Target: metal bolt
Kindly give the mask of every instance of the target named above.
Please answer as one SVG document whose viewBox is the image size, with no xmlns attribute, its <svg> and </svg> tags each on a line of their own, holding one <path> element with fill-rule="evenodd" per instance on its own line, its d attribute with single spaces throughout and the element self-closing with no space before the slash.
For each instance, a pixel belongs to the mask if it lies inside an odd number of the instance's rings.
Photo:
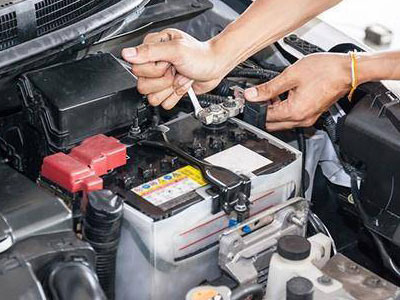
<svg viewBox="0 0 400 300">
<path fill-rule="evenodd" d="M 209 110 L 212 112 L 218 112 L 222 109 L 221 108 L 220 106 L 216 104 L 213 104 L 209 106 Z"/>
<path fill-rule="evenodd" d="M 317 280 L 320 284 L 325 285 L 331 285 L 332 283 L 332 278 L 327 275 L 323 275 L 319 277 L 318 276 Z"/>
<path fill-rule="evenodd" d="M 198 0 L 195 1 L 190 5 L 194 8 L 200 8 L 201 6 L 201 5 Z"/>
<path fill-rule="evenodd" d="M 346 267 L 347 272 L 351 273 L 352 274 L 356 274 L 360 273 L 360 269 L 357 265 L 353 264 L 348 264 Z"/>
<path fill-rule="evenodd" d="M 223 103 L 224 106 L 228 108 L 231 108 L 236 106 L 237 104 L 237 103 L 232 97 L 228 97 Z"/>
<path fill-rule="evenodd" d="M 302 227 L 304 226 L 304 220 L 301 219 L 297 217 L 295 213 L 291 213 L 288 217 L 288 221 L 297 226 Z"/>
<path fill-rule="evenodd" d="M 381 279 L 377 277 L 373 276 L 369 276 L 365 279 L 364 284 L 365 285 L 369 287 L 374 288 L 380 287 L 383 283 Z"/>
</svg>

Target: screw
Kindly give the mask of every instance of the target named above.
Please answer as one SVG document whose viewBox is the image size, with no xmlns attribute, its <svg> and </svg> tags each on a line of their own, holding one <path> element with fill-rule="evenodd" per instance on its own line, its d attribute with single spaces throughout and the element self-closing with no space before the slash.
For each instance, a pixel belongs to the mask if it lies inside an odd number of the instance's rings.
<svg viewBox="0 0 400 300">
<path fill-rule="evenodd" d="M 85 35 L 81 35 L 80 37 L 80 41 L 82 45 L 85 45 L 86 43 L 86 39 Z"/>
<path fill-rule="evenodd" d="M 323 275 L 319 277 L 318 276 L 317 280 L 320 284 L 325 285 L 331 285 L 332 283 L 332 278 L 327 275 Z"/>
</svg>

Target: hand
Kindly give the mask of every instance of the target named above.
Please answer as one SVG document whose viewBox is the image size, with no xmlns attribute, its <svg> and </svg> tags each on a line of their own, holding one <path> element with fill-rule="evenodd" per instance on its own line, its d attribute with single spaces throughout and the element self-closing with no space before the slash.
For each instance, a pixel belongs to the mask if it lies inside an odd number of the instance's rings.
<svg viewBox="0 0 400 300">
<path fill-rule="evenodd" d="M 197 94 L 208 92 L 218 85 L 222 77 L 217 67 L 218 63 L 217 56 L 212 46 L 211 42 L 201 42 L 181 31 L 174 29 L 167 29 L 160 32 L 147 35 L 143 44 L 137 47 L 123 49 L 122 55 L 125 60 L 133 64 L 132 71 L 138 78 L 137 88 L 140 93 L 147 95 L 150 104 L 156 106 L 161 104 L 166 109 L 171 109 L 188 90 L 192 86 Z"/>
<path fill-rule="evenodd" d="M 256 102 L 261 101 L 271 100 L 272 104 L 268 107 L 266 125 L 267 131 L 274 131 L 288 129 L 295 127 L 308 127 L 313 125 L 321 114 L 327 110 L 333 104 L 350 90 L 351 82 L 351 65 L 349 56 L 344 54 L 314 54 L 305 57 L 289 67 L 279 76 L 268 82 L 246 90 L 245 97 L 248 101 Z M 276 97 L 288 91 L 289 92 L 286 100 L 281 101 Z"/>
</svg>

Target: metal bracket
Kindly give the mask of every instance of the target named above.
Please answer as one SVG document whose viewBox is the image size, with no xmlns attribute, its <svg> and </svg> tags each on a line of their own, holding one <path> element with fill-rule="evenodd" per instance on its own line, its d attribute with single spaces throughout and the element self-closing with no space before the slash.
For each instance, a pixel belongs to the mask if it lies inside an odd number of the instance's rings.
<svg viewBox="0 0 400 300">
<path fill-rule="evenodd" d="M 290 234 L 305 235 L 306 223 L 297 221 L 307 219 L 308 205 L 308 201 L 303 198 L 294 198 L 281 204 L 275 206 L 234 227 L 223 234 L 220 239 L 219 262 L 220 267 L 231 276 L 240 284 L 253 283 L 257 282 L 260 271 L 268 268 L 269 261 L 276 248 L 277 240 L 282 236 Z"/>
</svg>

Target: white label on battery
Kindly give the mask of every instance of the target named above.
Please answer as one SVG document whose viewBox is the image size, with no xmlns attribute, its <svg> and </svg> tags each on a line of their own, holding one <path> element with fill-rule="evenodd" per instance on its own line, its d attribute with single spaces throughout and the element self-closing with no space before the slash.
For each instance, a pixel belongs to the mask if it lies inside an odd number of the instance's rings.
<svg viewBox="0 0 400 300">
<path fill-rule="evenodd" d="M 226 168 L 237 173 L 246 174 L 250 173 L 256 170 L 268 165 L 272 163 L 271 160 L 243 146 L 239 144 L 229 148 L 223 151 L 213 155 L 205 159 L 208 162 L 214 165 Z"/>
<path fill-rule="evenodd" d="M 156 179 L 136 187 L 131 190 L 157 207 L 171 200 L 186 194 L 187 193 L 193 191 L 202 186 L 206 185 L 207 183 L 203 178 L 199 170 L 191 166 L 186 166 Z"/>
</svg>

